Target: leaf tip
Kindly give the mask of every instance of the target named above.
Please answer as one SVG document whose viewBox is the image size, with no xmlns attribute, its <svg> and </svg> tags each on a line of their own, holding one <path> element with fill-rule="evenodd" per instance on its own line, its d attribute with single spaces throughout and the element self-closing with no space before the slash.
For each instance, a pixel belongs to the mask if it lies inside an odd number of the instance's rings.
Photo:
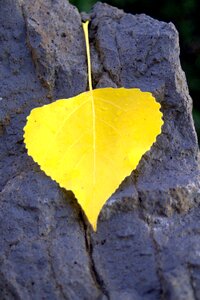
<svg viewBox="0 0 200 300">
<path fill-rule="evenodd" d="M 93 231 L 96 232 L 97 232 L 97 221 L 96 221 L 92 223 L 91 223 Z"/>
</svg>

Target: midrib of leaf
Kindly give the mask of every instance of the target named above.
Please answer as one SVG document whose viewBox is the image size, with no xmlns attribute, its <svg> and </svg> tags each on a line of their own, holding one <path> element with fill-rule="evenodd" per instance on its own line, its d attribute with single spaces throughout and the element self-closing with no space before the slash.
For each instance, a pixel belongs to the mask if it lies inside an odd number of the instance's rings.
<svg viewBox="0 0 200 300">
<path fill-rule="evenodd" d="M 92 113 L 92 122 L 93 140 L 93 187 L 95 186 L 96 180 L 96 118 L 95 107 L 93 91 L 92 86 L 92 82 L 91 63 L 90 48 L 89 41 L 89 37 L 88 28 L 89 22 L 88 20 L 84 23 L 82 23 L 84 33 L 86 48 L 87 57 L 88 73 L 88 79 L 90 95 L 91 99 Z M 93 191 L 94 193 L 94 188 Z"/>
<path fill-rule="evenodd" d="M 91 96 L 92 112 L 92 123 L 93 139 L 93 186 L 95 185 L 96 181 L 96 119 L 95 106 L 93 93 L 94 92 L 90 91 L 91 92 Z"/>
</svg>

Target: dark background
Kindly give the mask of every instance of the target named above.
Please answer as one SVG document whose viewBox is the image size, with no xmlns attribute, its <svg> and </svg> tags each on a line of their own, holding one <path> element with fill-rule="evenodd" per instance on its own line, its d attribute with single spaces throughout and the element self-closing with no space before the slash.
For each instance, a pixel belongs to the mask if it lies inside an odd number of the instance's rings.
<svg viewBox="0 0 200 300">
<path fill-rule="evenodd" d="M 156 19 L 168 22 L 173 22 L 178 30 L 180 36 L 181 58 L 182 69 L 185 71 L 188 82 L 190 93 L 193 99 L 194 108 L 193 109 L 193 115 L 199 140 L 200 142 L 200 104 L 199 100 L 200 94 L 200 0 L 125 0 L 107 0 L 106 3 L 122 9 L 126 12 L 135 14 L 138 13 L 145 13 Z M 83 11 L 88 12 L 97 1 L 93 0 L 71 0 L 70 2 L 78 7 L 81 12 Z"/>
</svg>

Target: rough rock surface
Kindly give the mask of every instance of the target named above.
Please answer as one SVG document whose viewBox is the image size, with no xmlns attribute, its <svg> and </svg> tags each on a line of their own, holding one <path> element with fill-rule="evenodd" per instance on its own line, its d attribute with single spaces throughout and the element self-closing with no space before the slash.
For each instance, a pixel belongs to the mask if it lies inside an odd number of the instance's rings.
<svg viewBox="0 0 200 300">
<path fill-rule="evenodd" d="M 113 86 L 138 87 L 145 91 L 152 91 L 161 104 L 165 122 L 162 133 L 152 148 L 142 159 L 136 171 L 126 179 L 105 206 L 99 218 L 98 231 L 94 235 L 72 193 L 61 190 L 57 184 L 44 174 L 26 153 L 23 142 L 23 129 L 27 116 L 32 108 L 51 102 L 59 98 L 73 96 L 87 89 L 87 74 L 85 48 L 80 15 L 77 10 L 65 0 L 1 0 L 0 5 L 0 212 L 0 300 L 43 299 L 90 299 L 149 300 L 166 299 L 187 300 L 200 299 L 200 230 L 198 145 L 191 115 L 192 103 L 188 92 L 185 76 L 180 65 L 178 35 L 173 25 L 157 21 L 145 15 L 131 15 L 105 4 L 97 3 L 91 14 L 90 32 L 92 55 L 93 87 Z"/>
</svg>

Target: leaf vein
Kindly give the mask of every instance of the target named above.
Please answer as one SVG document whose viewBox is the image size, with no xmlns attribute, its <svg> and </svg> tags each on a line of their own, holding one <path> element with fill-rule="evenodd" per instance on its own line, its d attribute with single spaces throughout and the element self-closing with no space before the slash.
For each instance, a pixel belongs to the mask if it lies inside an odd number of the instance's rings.
<svg viewBox="0 0 200 300">
<path fill-rule="evenodd" d="M 100 100 L 100 101 L 111 105 L 125 112 L 127 111 L 125 110 L 120 106 L 116 104 L 114 104 L 114 103 L 104 99 L 100 97 L 96 98 L 96 100 Z"/>
<path fill-rule="evenodd" d="M 85 136 L 87 131 L 86 131 L 76 139 L 67 149 L 63 155 L 61 160 L 60 160 L 59 165 L 59 167 L 68 153 L 75 145 L 79 143 L 79 141 L 81 141 L 84 136 Z"/>
<path fill-rule="evenodd" d="M 70 115 L 66 116 L 63 121 L 59 128 L 58 129 L 50 144 L 49 146 L 48 144 L 48 149 L 46 151 L 44 155 L 44 161 L 48 155 L 49 151 L 49 150 L 54 142 L 58 136 L 58 135 L 61 131 L 63 129 L 64 125 L 68 119 L 72 117 L 71 116 L 79 110 L 88 102 L 90 101 L 88 100 L 85 101 L 78 107 L 71 112 Z"/>
<path fill-rule="evenodd" d="M 106 121 L 99 117 L 96 117 L 99 121 L 103 123 L 112 129 L 121 137 L 122 137 L 122 136 L 118 130 L 116 129 L 118 128 L 116 128 L 110 124 Z"/>
</svg>

